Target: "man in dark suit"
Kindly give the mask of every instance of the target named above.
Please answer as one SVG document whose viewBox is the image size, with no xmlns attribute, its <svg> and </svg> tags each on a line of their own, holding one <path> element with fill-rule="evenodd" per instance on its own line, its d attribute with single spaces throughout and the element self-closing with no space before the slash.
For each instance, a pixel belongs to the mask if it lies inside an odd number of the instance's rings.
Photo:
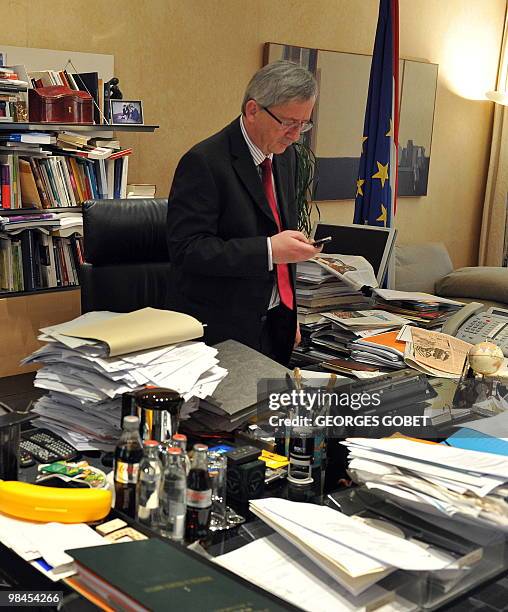
<svg viewBox="0 0 508 612">
<path fill-rule="evenodd" d="M 192 315 L 207 324 L 205 338 L 210 345 L 232 337 L 287 365 L 294 344 L 299 342 L 294 285 L 295 263 L 309 259 L 319 252 L 301 232 L 296 231 L 297 217 L 295 202 L 296 157 L 292 144 L 313 125 L 310 120 L 317 93 L 316 81 L 309 71 L 291 62 L 278 61 L 263 68 L 254 75 L 246 89 L 241 116 L 218 133 L 191 148 L 181 159 L 176 170 L 169 197 L 168 216 L 168 235 L 170 254 L 175 273 L 175 305 L 177 309 Z"/>
</svg>

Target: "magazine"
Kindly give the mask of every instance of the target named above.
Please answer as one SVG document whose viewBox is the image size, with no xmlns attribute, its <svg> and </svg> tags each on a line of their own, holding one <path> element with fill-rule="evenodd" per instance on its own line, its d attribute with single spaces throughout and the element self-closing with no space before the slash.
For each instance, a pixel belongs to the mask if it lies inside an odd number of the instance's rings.
<svg viewBox="0 0 508 612">
<path fill-rule="evenodd" d="M 372 265 L 363 256 L 358 256 L 335 254 L 318 254 L 308 262 L 314 262 L 327 271 L 337 277 L 357 291 L 362 289 L 363 286 L 372 287 L 377 287 L 378 285 Z"/>
<path fill-rule="evenodd" d="M 322 316 L 330 320 L 341 327 L 354 330 L 362 329 L 381 328 L 390 328 L 399 327 L 410 323 L 409 320 L 398 316 L 391 313 L 380 310 L 363 310 L 359 311 L 339 311 L 323 312 Z"/>
</svg>

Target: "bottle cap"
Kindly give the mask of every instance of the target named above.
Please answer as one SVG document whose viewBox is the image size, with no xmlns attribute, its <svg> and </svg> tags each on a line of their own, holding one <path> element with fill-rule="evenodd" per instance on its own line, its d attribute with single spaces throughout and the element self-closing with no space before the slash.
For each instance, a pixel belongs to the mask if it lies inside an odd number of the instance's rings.
<svg viewBox="0 0 508 612">
<path fill-rule="evenodd" d="M 172 436 L 172 438 L 173 440 L 178 441 L 187 441 L 187 437 L 185 434 L 177 433 Z"/>
<path fill-rule="evenodd" d="M 204 444 L 198 443 L 194 445 L 193 449 L 197 452 L 204 452 L 208 451 L 208 446 Z"/>
<path fill-rule="evenodd" d="M 169 447 L 167 452 L 171 455 L 181 455 L 182 452 L 180 447 Z"/>
<path fill-rule="evenodd" d="M 159 442 L 155 440 L 146 440 L 143 442 L 143 446 L 150 447 L 155 447 L 159 446 Z"/>
</svg>

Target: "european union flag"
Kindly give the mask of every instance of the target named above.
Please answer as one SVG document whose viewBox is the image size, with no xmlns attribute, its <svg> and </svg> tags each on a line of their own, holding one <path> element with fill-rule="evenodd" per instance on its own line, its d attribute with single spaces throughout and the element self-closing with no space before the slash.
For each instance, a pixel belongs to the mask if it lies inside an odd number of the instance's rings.
<svg viewBox="0 0 508 612">
<path fill-rule="evenodd" d="M 398 45 L 398 0 L 380 0 L 378 20 L 370 76 L 359 171 L 355 201 L 354 223 L 390 227 L 395 209 L 397 170 L 398 118 L 398 66 L 399 62 Z"/>
</svg>

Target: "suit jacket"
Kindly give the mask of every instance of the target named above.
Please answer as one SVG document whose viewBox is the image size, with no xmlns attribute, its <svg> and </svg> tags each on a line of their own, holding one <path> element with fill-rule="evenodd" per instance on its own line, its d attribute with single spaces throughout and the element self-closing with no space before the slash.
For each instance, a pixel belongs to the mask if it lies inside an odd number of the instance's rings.
<svg viewBox="0 0 508 612">
<path fill-rule="evenodd" d="M 176 169 L 169 197 L 168 214 L 168 232 L 169 250 L 175 277 L 175 308 L 194 316 L 207 325 L 205 339 L 212 344 L 230 337 L 259 350 L 261 329 L 265 319 L 276 275 L 268 270 L 267 236 L 275 235 L 278 230 L 263 190 L 262 183 L 243 135 L 237 118 L 220 132 L 196 145 L 182 157 Z M 273 157 L 274 176 L 281 219 L 282 229 L 296 229 L 297 221 L 295 198 L 296 157 L 293 147 L 288 147 L 284 153 Z M 290 265 L 290 272 L 294 289 L 294 265 Z M 288 339 L 288 346 L 293 346 L 294 336 Z"/>
</svg>

